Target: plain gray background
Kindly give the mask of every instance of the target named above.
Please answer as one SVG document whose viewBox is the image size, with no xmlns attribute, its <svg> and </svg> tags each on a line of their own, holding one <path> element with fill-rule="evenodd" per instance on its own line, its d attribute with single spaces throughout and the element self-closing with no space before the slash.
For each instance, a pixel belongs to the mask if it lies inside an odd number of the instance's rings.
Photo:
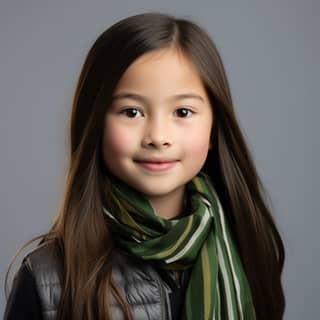
<svg viewBox="0 0 320 320">
<path fill-rule="evenodd" d="M 0 267 L 2 288 L 6 270 L 11 258 L 20 245 L 35 236 L 47 231 L 53 219 L 63 192 L 63 183 L 66 164 L 67 122 L 76 81 L 88 50 L 98 35 L 116 21 L 129 15 L 154 10 L 175 14 L 189 18 L 201 24 L 213 38 L 222 56 L 230 83 L 236 112 L 259 173 L 271 197 L 275 211 L 274 216 L 286 247 L 286 261 L 283 279 L 287 302 L 285 320 L 316 319 L 319 315 L 319 280 L 318 273 L 320 269 L 319 248 L 319 168 L 315 165 L 320 163 L 318 122 L 320 118 L 319 113 L 320 2 L 315 0 L 215 1 L 86 1 L 2 0 L 0 10 L 0 99 L 1 182 Z M 1 289 L 0 314 L 4 311 L 5 302 L 4 293 Z"/>
</svg>

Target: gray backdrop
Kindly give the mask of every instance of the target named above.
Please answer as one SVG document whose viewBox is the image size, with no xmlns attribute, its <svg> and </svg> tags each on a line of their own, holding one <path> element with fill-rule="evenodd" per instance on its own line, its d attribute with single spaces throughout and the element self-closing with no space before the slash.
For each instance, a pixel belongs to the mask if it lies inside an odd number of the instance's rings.
<svg viewBox="0 0 320 320">
<path fill-rule="evenodd" d="M 73 92 L 82 63 L 91 44 L 102 31 L 120 18 L 145 11 L 156 10 L 190 17 L 203 26 L 214 39 L 223 58 L 230 83 L 236 111 L 242 128 L 254 157 L 258 171 L 271 197 L 275 211 L 274 216 L 286 246 L 286 262 L 283 279 L 287 302 L 285 319 L 315 319 L 319 314 L 319 281 L 316 270 L 320 270 L 318 231 L 319 225 L 319 169 L 319 133 L 317 126 L 319 119 L 319 59 L 320 55 L 319 34 L 320 2 L 315 0 L 215 1 L 123 1 L 1 0 L 0 9 L 0 86 L 1 108 L 0 120 L 1 162 L 1 184 L 0 267 L 2 288 L 7 266 L 14 253 L 22 243 L 48 229 L 56 212 L 63 190 L 66 157 L 67 121 Z M 5 299 L 1 288 L 0 314 L 4 311 Z"/>
</svg>

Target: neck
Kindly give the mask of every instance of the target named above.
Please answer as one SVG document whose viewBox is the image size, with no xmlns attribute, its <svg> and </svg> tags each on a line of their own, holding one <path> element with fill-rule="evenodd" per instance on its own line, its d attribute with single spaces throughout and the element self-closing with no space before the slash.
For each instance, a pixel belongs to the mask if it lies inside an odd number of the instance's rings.
<svg viewBox="0 0 320 320">
<path fill-rule="evenodd" d="M 182 212 L 184 204 L 184 193 L 185 187 L 183 187 L 176 190 L 175 190 L 169 194 L 157 196 L 147 196 L 147 197 L 153 208 L 155 212 L 155 214 L 163 218 L 167 219 L 171 219 L 176 217 Z"/>
</svg>

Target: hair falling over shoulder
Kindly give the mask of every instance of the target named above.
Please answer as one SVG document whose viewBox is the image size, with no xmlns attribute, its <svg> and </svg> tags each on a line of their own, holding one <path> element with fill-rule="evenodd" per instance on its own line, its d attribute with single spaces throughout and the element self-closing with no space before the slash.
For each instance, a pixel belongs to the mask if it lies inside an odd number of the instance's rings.
<svg viewBox="0 0 320 320">
<path fill-rule="evenodd" d="M 114 247 L 102 209 L 102 199 L 101 194 L 104 168 L 101 153 L 101 144 L 105 111 L 111 100 L 112 93 L 122 75 L 132 62 L 142 55 L 153 50 L 167 48 L 175 48 L 185 54 L 196 67 L 207 91 L 213 111 L 214 121 L 211 139 L 212 146 L 202 170 L 210 176 L 225 210 L 250 286 L 258 320 L 282 319 L 285 307 L 285 300 L 281 280 L 285 254 L 284 246 L 266 201 L 266 192 L 258 176 L 235 115 L 229 86 L 222 60 L 215 45 L 209 35 L 193 21 L 155 12 L 135 15 L 124 19 L 114 24 L 100 35 L 91 48 L 87 56 L 80 75 L 75 93 L 70 120 L 70 157 L 65 192 L 61 208 L 51 230 L 41 238 L 41 243 L 54 239 L 59 245 L 64 267 L 64 284 L 59 311 L 59 319 L 111 319 L 110 308 L 111 295 L 119 302 L 127 319 L 133 319 L 128 305 L 113 281 L 111 276 L 112 258 Z"/>
</svg>

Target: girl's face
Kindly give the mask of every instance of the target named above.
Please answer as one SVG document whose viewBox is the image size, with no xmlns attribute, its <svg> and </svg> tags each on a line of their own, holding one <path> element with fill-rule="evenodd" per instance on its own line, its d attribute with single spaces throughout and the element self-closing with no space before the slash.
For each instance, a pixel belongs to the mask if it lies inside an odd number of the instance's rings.
<svg viewBox="0 0 320 320">
<path fill-rule="evenodd" d="M 203 85 L 195 68 L 184 56 L 172 49 L 163 49 L 151 52 L 140 57 L 132 63 L 123 75 L 115 89 L 112 102 L 106 111 L 103 141 L 103 155 L 105 164 L 114 175 L 141 192 L 152 202 L 169 202 L 175 199 L 182 199 L 185 184 L 193 178 L 201 169 L 206 159 L 210 144 L 210 136 L 213 120 L 212 110 Z"/>
</svg>

